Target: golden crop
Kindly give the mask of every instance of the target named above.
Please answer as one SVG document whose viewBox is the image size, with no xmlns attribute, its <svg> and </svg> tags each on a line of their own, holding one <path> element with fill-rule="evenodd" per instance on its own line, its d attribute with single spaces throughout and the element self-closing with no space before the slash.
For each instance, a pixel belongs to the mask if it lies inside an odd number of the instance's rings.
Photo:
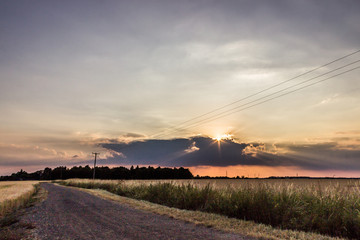
<svg viewBox="0 0 360 240">
<path fill-rule="evenodd" d="M 35 185 L 39 183 L 39 181 L 5 181 L 0 183 L 0 217 L 8 213 L 17 209 L 22 206 L 28 201 L 35 191 Z"/>
</svg>

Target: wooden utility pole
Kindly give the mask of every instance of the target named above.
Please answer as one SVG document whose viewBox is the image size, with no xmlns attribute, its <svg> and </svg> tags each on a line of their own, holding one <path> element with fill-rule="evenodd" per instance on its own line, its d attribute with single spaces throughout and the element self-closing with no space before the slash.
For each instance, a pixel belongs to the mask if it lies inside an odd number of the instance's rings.
<svg viewBox="0 0 360 240">
<path fill-rule="evenodd" d="M 94 152 L 91 154 L 95 155 L 94 164 L 93 175 L 93 179 L 95 179 L 95 173 L 96 163 L 97 155 L 101 154 L 100 153 Z"/>
</svg>

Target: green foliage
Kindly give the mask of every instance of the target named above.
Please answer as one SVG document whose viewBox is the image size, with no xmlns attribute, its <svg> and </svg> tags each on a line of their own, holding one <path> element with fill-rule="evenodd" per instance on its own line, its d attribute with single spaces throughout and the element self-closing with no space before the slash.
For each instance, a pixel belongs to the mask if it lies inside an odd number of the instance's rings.
<svg viewBox="0 0 360 240">
<path fill-rule="evenodd" d="M 188 184 L 179 185 L 172 182 L 157 183 L 148 185 L 144 184 L 132 185 L 121 183 L 113 183 L 97 181 L 80 182 L 72 181 L 63 181 L 62 184 L 86 188 L 96 188 L 103 189 L 122 196 L 144 200 L 176 208 L 202 211 L 220 214 L 240 219 L 249 220 L 259 223 L 267 224 L 284 229 L 288 229 L 310 231 L 328 235 L 360 239 L 360 200 L 358 195 L 354 194 L 345 194 L 340 189 L 336 189 L 330 192 L 324 192 L 321 188 L 317 189 L 314 186 L 312 189 L 306 188 L 297 189 L 284 187 L 277 189 L 266 184 L 236 188 L 214 189 L 209 184 L 204 187 Z"/>
</svg>

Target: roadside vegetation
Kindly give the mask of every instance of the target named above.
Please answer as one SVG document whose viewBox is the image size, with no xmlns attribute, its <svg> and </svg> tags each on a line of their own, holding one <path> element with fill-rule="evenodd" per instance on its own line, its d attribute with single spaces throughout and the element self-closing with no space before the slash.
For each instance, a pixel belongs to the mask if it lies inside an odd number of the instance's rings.
<svg viewBox="0 0 360 240">
<path fill-rule="evenodd" d="M 102 198 L 124 204 L 136 209 L 166 216 L 188 222 L 213 228 L 220 231 L 230 232 L 244 236 L 261 240 L 341 240 L 345 238 L 332 237 L 315 233 L 292 230 L 285 230 L 274 228 L 269 225 L 255 223 L 252 221 L 246 221 L 217 214 L 198 211 L 194 211 L 170 207 L 142 200 L 138 200 L 117 195 L 101 189 L 93 189 L 77 188 L 80 190 Z"/>
<path fill-rule="evenodd" d="M 27 229 L 33 228 L 30 224 L 19 223 L 19 217 L 21 214 L 18 210 L 31 205 L 35 200 L 34 196 L 39 190 L 38 181 L 5 181 L 0 183 L 0 239 L 11 239 L 13 240 L 18 239 L 22 239 L 26 234 Z"/>
<path fill-rule="evenodd" d="M 194 182 L 188 181 L 130 181 L 78 180 L 74 179 L 59 182 L 64 185 L 93 189 L 103 189 L 121 196 L 138 199 L 181 209 L 195 210 L 223 215 L 244 220 L 249 220 L 282 229 L 288 229 L 312 232 L 338 237 L 344 237 L 352 239 L 360 239 L 360 185 L 358 180 L 329 180 L 325 181 L 313 180 L 302 181 L 276 180 L 254 180 L 250 181 L 242 180 L 229 180 L 227 185 L 223 180 L 220 186 L 208 180 Z"/>
<path fill-rule="evenodd" d="M 0 183 L 0 218 L 26 205 L 37 190 L 38 181 L 5 181 Z"/>
</svg>

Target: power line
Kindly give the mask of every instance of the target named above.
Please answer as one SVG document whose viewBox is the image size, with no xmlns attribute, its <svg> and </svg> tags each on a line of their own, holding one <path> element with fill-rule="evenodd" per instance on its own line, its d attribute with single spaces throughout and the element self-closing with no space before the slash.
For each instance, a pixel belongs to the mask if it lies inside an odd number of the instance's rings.
<svg viewBox="0 0 360 240">
<path fill-rule="evenodd" d="M 160 134 L 169 130 L 177 128 L 184 125 L 184 124 L 203 117 L 232 105 L 260 94 L 264 92 L 279 86 L 296 79 L 318 70 L 327 66 L 356 54 L 360 52 L 360 50 L 358 50 L 351 53 L 336 59 L 320 66 L 310 70 L 306 72 L 291 78 L 279 83 L 264 89 L 258 92 L 249 95 L 245 97 L 222 106 L 203 114 L 190 119 L 181 123 L 174 127 L 171 127 L 159 133 L 152 134 L 151 137 L 154 137 Z"/>
<path fill-rule="evenodd" d="M 319 81 L 315 82 L 299 88 L 280 95 L 263 101 L 241 109 L 233 112 L 229 113 L 228 112 L 235 110 L 239 108 L 258 101 L 262 99 L 266 98 L 277 93 L 283 92 L 283 91 L 288 89 L 294 87 L 295 85 L 268 95 L 264 97 L 257 99 L 253 101 L 234 108 L 215 115 L 197 122 L 181 128 L 177 128 L 177 129 L 165 134 L 161 134 L 157 137 L 162 137 L 179 131 L 188 129 L 190 128 L 199 126 L 204 124 L 235 113 L 244 110 L 264 103 L 269 101 L 289 94 L 300 90 L 316 84 L 333 78 L 338 76 L 355 70 L 359 68 L 360 68 L 360 67 L 356 67 L 351 69 L 332 76 Z M 355 63 L 360 61 L 360 60 L 359 60 L 349 64 L 345 65 L 348 66 Z M 296 84 L 296 86 L 304 83 L 310 81 L 308 80 L 298 84 Z M 334 72 L 334 70 L 333 70 L 329 72 Z M 344 68 L 345 66 L 339 68 Z M 324 75 L 326 74 L 321 74 Z"/>
<path fill-rule="evenodd" d="M 189 128 L 199 126 L 206 123 L 211 122 L 216 120 L 233 114 L 250 108 L 256 106 L 270 101 L 284 96 L 295 92 L 314 85 L 331 79 L 338 76 L 342 75 L 360 68 L 360 66 L 353 68 L 340 73 L 324 79 L 318 81 L 304 86 L 299 88 L 285 93 L 274 97 L 255 104 L 249 106 L 221 116 L 217 116 L 216 118 L 210 119 L 211 120 L 199 124 L 194 126 L 190 126 L 185 128 L 180 129 L 182 130 L 185 130 Z"/>
<path fill-rule="evenodd" d="M 360 60 L 356 60 L 358 61 L 355 61 L 337 68 L 327 72 L 314 77 L 303 81 L 294 85 L 290 86 L 264 96 L 243 104 L 230 109 L 216 114 L 212 116 L 198 121 L 187 125 L 185 128 L 179 128 L 179 127 L 170 132 L 171 133 L 186 129 L 200 125 L 199 123 L 209 120 L 220 115 L 222 115 L 237 109 L 256 102 L 269 97 L 285 91 L 313 80 L 324 76 L 331 73 L 335 72 L 339 70 L 360 62 Z M 158 134 L 160 135 L 154 135 L 157 136 L 163 136 L 163 134 Z M 170 134 L 165 134 L 165 136 Z"/>
<path fill-rule="evenodd" d="M 265 96 L 252 101 L 236 107 L 226 111 L 219 113 L 207 118 L 196 122 L 186 126 L 185 128 L 176 128 L 172 131 L 169 132 L 171 133 L 176 132 L 182 130 L 187 129 L 191 127 L 196 127 L 192 125 L 196 125 L 197 126 L 202 124 L 199 124 L 199 123 L 210 120 L 213 118 L 226 113 L 234 110 L 239 108 L 266 98 L 271 96 L 289 89 L 294 87 L 305 83 L 320 77 L 326 75 L 330 73 L 341 69 L 356 63 L 360 61 L 360 60 L 358 60 L 351 63 L 338 68 L 319 75 L 310 79 L 306 80 L 302 82 L 291 86 L 273 93 L 269 94 Z M 163 133 L 165 134 L 160 134 L 156 135 L 157 137 L 169 135 L 169 133 Z"/>
</svg>

